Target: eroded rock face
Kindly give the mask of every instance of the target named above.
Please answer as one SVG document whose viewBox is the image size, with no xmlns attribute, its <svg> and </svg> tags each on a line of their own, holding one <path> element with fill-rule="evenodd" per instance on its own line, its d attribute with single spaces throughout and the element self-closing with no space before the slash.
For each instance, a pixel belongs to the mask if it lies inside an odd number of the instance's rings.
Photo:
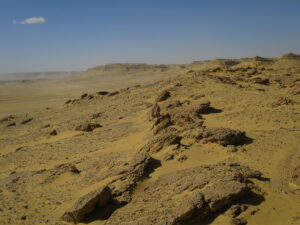
<svg viewBox="0 0 300 225">
<path fill-rule="evenodd" d="M 159 108 L 158 104 L 154 104 L 151 109 L 149 115 L 149 120 L 151 121 L 156 118 L 160 117 L 160 106 Z"/>
<path fill-rule="evenodd" d="M 110 202 L 112 196 L 110 188 L 108 186 L 104 186 L 97 189 L 91 192 L 80 198 L 79 199 L 72 207 L 63 214 L 62 218 L 64 221 L 76 223 L 82 221 L 87 214 L 92 212 L 96 206 L 98 206 L 102 207 L 109 203 L 109 200 Z"/>
<path fill-rule="evenodd" d="M 204 128 L 199 130 L 199 134 L 197 138 L 199 139 L 203 139 L 207 142 L 210 142 L 217 143 L 224 146 L 231 145 L 235 145 L 242 144 L 248 140 L 244 132 L 227 128 Z"/>
<path fill-rule="evenodd" d="M 163 147 L 172 145 L 179 146 L 180 144 L 181 137 L 176 134 L 176 129 L 174 128 L 168 127 L 162 133 L 155 136 L 139 151 L 144 152 L 146 152 L 155 153 L 161 150 Z"/>
<path fill-rule="evenodd" d="M 101 127 L 101 125 L 97 123 L 92 123 L 86 122 L 82 124 L 77 126 L 75 129 L 75 130 L 80 131 L 90 132 L 97 128 Z"/>
<path fill-rule="evenodd" d="M 188 101 L 176 105 L 176 108 L 173 102 L 165 105 L 162 111 L 163 113 L 167 113 L 170 114 L 175 124 L 180 124 L 183 122 L 182 126 L 187 127 L 184 125 L 186 121 L 188 123 L 193 123 L 193 121 L 198 119 L 202 119 L 202 115 L 200 114 L 205 114 L 210 112 L 211 108 L 211 104 L 210 101 L 194 101 L 192 102 Z M 172 105 L 172 107 L 168 106 Z"/>
<path fill-rule="evenodd" d="M 257 173 L 246 167 L 221 163 L 220 164 L 209 166 L 200 166 L 163 175 L 148 186 L 131 202 L 113 213 L 106 223 L 107 225 L 122 224 L 143 224 L 147 225 L 168 224 L 184 224 L 190 219 L 195 219 L 199 222 L 208 215 L 228 204 L 239 197 L 245 195 L 251 191 L 251 186 L 248 182 L 249 175 Z"/>
<path fill-rule="evenodd" d="M 136 154 L 120 173 L 121 177 L 109 184 L 110 187 L 112 191 L 112 194 L 115 200 L 122 204 L 127 203 L 131 200 L 133 191 L 136 186 L 137 182 L 147 175 L 147 171 L 149 166 L 153 160 L 148 153 L 144 152 L 143 152 Z"/>
<path fill-rule="evenodd" d="M 154 134 L 156 134 L 160 132 L 162 130 L 170 126 L 171 124 L 172 126 L 171 118 L 169 114 L 164 114 L 166 115 L 163 115 L 156 119 L 155 123 L 152 129 Z"/>
</svg>

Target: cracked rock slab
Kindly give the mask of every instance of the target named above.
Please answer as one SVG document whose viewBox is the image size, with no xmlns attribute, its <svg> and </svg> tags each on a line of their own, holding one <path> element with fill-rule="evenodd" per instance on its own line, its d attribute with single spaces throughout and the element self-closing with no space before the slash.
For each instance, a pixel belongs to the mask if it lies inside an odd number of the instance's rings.
<svg viewBox="0 0 300 225">
<path fill-rule="evenodd" d="M 201 166 L 169 173 L 161 176 L 144 189 L 138 196 L 125 206 L 115 211 L 107 221 L 105 225 L 123 225 L 128 224 L 135 225 L 139 224 L 148 225 L 174 225 L 185 224 L 188 220 L 196 218 L 199 222 L 212 213 L 230 203 L 241 196 L 245 195 L 251 191 L 251 186 L 247 179 L 253 176 L 256 172 L 247 167 L 222 163 L 210 166 Z"/>
<path fill-rule="evenodd" d="M 62 218 L 64 221 L 76 223 L 82 221 L 87 214 L 92 212 L 96 206 L 105 206 L 111 199 L 111 191 L 109 187 L 108 186 L 104 186 L 100 188 L 91 192 L 90 192 L 82 197 L 68 210 L 63 214 Z"/>
</svg>

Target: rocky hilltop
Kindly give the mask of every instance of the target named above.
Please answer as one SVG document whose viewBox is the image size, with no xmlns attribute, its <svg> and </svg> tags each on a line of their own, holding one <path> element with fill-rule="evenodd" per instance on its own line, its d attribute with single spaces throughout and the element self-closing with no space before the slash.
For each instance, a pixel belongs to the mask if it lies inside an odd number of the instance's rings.
<svg viewBox="0 0 300 225">
<path fill-rule="evenodd" d="M 0 224 L 92 224 L 155 225 L 234 224 L 277 225 L 300 224 L 300 150 L 299 146 L 300 128 L 300 60 L 298 55 L 289 54 L 277 59 L 257 57 L 248 59 L 230 60 L 223 59 L 173 66 L 134 64 L 114 64 L 91 69 L 77 79 L 96 77 L 95 71 L 144 72 L 176 74 L 151 84 L 136 85 L 114 91 L 100 90 L 88 92 L 67 101 L 59 107 L 43 109 L 25 114 L 8 115 L 0 120 Z"/>
</svg>

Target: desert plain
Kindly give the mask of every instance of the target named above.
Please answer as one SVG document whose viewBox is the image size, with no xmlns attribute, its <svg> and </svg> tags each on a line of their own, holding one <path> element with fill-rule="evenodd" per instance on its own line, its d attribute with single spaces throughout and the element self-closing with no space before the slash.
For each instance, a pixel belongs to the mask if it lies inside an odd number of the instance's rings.
<svg viewBox="0 0 300 225">
<path fill-rule="evenodd" d="M 296 225 L 300 223 L 300 55 L 289 53 L 277 58 L 258 57 L 238 59 L 220 59 L 204 61 L 195 61 L 189 64 L 171 65 L 128 64 L 121 63 L 99 66 L 78 74 L 61 79 L 20 81 L 0 83 L 0 224 L 20 225 L 49 224 L 61 225 L 65 224 L 150 225 L 184 224 L 191 225 L 244 225 Z"/>
</svg>

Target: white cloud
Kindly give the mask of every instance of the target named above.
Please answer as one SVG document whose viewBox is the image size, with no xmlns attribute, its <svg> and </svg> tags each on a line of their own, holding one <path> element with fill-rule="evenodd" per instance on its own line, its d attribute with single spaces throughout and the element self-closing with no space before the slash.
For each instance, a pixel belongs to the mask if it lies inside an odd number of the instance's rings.
<svg viewBox="0 0 300 225">
<path fill-rule="evenodd" d="M 32 18 L 28 18 L 20 22 L 18 22 L 15 20 L 14 19 L 12 23 L 15 24 L 42 24 L 46 22 L 46 19 L 43 17 L 30 17 Z"/>
</svg>

